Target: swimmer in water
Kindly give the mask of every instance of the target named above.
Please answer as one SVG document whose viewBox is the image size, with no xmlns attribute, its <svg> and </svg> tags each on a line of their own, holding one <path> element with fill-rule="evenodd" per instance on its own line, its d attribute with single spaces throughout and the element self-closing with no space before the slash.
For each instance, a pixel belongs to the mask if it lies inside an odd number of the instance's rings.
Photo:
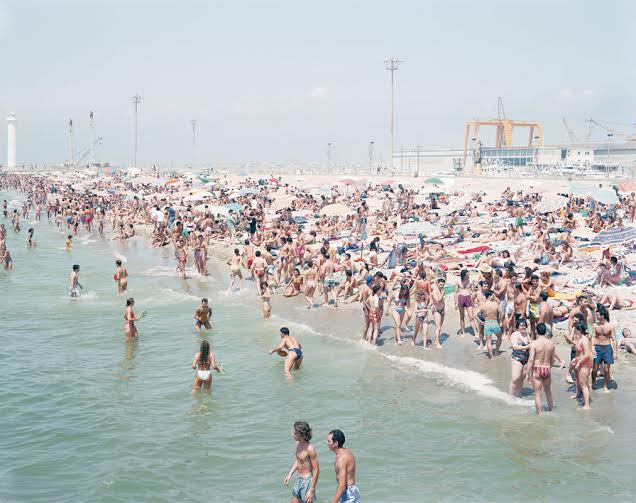
<svg viewBox="0 0 636 503">
<path fill-rule="evenodd" d="M 69 251 L 71 250 L 72 242 L 72 235 L 68 235 L 68 236 L 65 243 L 65 247 L 67 251 Z"/>
<path fill-rule="evenodd" d="M 0 246 L 0 263 L 2 263 L 5 271 L 7 270 L 11 270 L 12 268 L 12 259 L 9 251 L 4 243 L 3 242 Z"/>
<path fill-rule="evenodd" d="M 204 390 L 210 392 L 212 380 L 211 368 L 220 373 L 220 369 L 217 365 L 214 353 L 211 351 L 209 342 L 206 340 L 202 340 L 200 347 L 200 351 L 195 354 L 192 363 L 192 368 L 197 370 L 192 391 L 193 393 L 199 390 L 202 384 L 204 385 Z"/>
<path fill-rule="evenodd" d="M 34 228 L 29 228 L 27 234 L 27 248 L 31 248 L 36 246 L 37 244 L 33 239 L 34 232 Z"/>
<path fill-rule="evenodd" d="M 116 260 L 116 271 L 113 279 L 117 282 L 118 292 L 119 295 L 123 294 L 123 292 L 127 290 L 127 279 L 128 273 L 126 269 L 122 264 L 122 260 Z"/>
<path fill-rule="evenodd" d="M 194 313 L 195 323 L 195 330 L 200 333 L 202 325 L 208 330 L 212 328 L 209 320 L 212 314 L 212 311 L 208 304 L 208 298 L 203 298 L 200 306 L 196 309 Z"/>
<path fill-rule="evenodd" d="M 244 283 L 244 279 L 242 275 L 241 268 L 241 258 L 240 253 L 238 248 L 234 248 L 234 255 L 226 262 L 230 267 L 230 278 L 231 280 L 227 292 L 228 294 L 231 293 L 235 281 L 237 277 L 240 279 L 240 288 L 243 289 Z"/>
<path fill-rule="evenodd" d="M 292 365 L 296 370 L 300 369 L 303 359 L 303 354 L 301 345 L 295 337 L 291 336 L 288 328 L 283 326 L 280 330 L 281 341 L 276 347 L 269 351 L 269 355 L 282 350 L 287 352 L 287 354 L 284 366 L 284 375 L 291 378 L 291 371 Z"/>
<path fill-rule="evenodd" d="M 80 270 L 80 265 L 74 264 L 70 276 L 70 294 L 71 298 L 76 298 L 79 296 L 79 292 L 78 288 L 83 289 L 82 285 L 79 283 L 78 278 Z"/>
<path fill-rule="evenodd" d="M 138 337 L 139 334 L 135 325 L 135 321 L 139 321 L 141 319 L 134 314 L 133 309 L 135 303 L 133 298 L 129 298 L 126 302 L 126 309 L 124 314 L 125 324 L 125 337 L 128 339 L 132 339 Z"/>
</svg>

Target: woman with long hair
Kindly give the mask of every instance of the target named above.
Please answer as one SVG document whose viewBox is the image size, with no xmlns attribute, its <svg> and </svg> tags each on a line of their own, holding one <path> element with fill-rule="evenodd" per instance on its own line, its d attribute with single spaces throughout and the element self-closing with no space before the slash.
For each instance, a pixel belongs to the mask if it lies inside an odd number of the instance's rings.
<svg viewBox="0 0 636 503">
<path fill-rule="evenodd" d="M 214 353 L 211 350 L 209 342 L 202 339 L 199 352 L 195 353 L 192 364 L 192 368 L 197 370 L 193 387 L 193 393 L 199 390 L 203 383 L 205 391 L 210 391 L 212 382 L 211 369 L 213 369 L 220 373 L 220 369 L 217 365 Z"/>
<path fill-rule="evenodd" d="M 126 302 L 126 308 L 124 316 L 125 322 L 125 335 L 127 339 L 137 338 L 138 333 L 137 329 L 135 325 L 135 321 L 139 321 L 141 318 L 137 317 L 133 311 L 133 307 L 135 303 L 133 298 L 128 298 Z"/>
</svg>

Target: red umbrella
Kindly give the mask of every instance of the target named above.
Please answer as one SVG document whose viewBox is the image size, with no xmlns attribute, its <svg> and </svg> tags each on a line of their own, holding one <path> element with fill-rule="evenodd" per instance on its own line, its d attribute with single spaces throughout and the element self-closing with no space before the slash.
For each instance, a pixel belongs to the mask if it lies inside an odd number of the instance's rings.
<svg viewBox="0 0 636 503">
<path fill-rule="evenodd" d="M 339 181 L 340 184 L 349 185 L 355 185 L 357 182 L 355 180 L 351 179 L 343 179 Z"/>
</svg>

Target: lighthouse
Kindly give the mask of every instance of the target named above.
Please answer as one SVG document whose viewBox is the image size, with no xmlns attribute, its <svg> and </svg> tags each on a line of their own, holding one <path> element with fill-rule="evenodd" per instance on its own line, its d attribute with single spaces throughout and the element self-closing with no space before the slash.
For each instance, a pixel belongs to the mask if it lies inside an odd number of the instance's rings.
<svg viewBox="0 0 636 503">
<path fill-rule="evenodd" d="M 16 132 L 17 120 L 15 116 L 15 113 L 11 113 L 7 119 L 8 128 L 8 132 L 7 155 L 7 168 L 16 168 Z"/>
</svg>

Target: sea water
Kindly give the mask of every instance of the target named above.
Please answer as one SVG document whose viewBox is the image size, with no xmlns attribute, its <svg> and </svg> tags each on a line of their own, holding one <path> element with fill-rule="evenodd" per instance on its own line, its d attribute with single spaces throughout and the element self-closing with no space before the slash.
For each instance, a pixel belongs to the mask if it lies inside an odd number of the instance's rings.
<svg viewBox="0 0 636 503">
<path fill-rule="evenodd" d="M 475 353 L 470 341 L 451 336 L 444 350 L 424 353 L 421 349 L 391 345 L 392 331 L 384 334 L 385 345 L 376 349 L 359 342 L 359 310 L 333 314 L 327 307 L 305 314 L 302 300 L 273 298 L 274 318 L 263 321 L 253 283 L 247 281 L 245 291 L 227 296 L 227 270 L 211 261 L 212 274 L 205 279 L 190 270 L 185 282 L 178 277 L 171 249 L 151 249 L 140 236 L 122 244 L 94 235 L 75 237 L 71 252 L 63 249 L 67 230 L 59 231 L 44 218 L 43 223 L 24 222 L 20 234 L 8 229 L 7 243 L 14 259 L 14 271 L 0 271 L 0 454 L 0 501 L 93 502 L 288 501 L 292 490 L 281 483 L 294 460 L 293 421 L 306 420 L 312 427 L 321 470 L 316 501 L 329 501 L 335 491 L 334 456 L 326 447 L 326 434 L 335 427 L 344 431 L 357 460 L 357 480 L 364 502 L 550 501 L 577 500 L 633 501 L 634 495 L 632 443 L 635 385 L 632 374 L 616 375 L 620 388 L 608 396 L 594 392 L 591 412 L 577 411 L 575 402 L 567 399 L 562 376 L 555 380 L 556 411 L 537 419 L 531 401 L 508 398 L 509 355 L 492 362 Z M 212 394 L 192 394 L 192 358 L 204 337 L 228 372 L 214 375 Z M 278 341 L 278 329 L 285 324 L 301 342 L 306 356 L 301 370 L 288 380 L 282 374 L 282 358 L 266 354 Z M 135 313 L 149 312 L 138 325 L 140 339 L 125 343 L 123 316 L 126 296 L 135 297 Z M 213 330 L 196 334 L 192 315 L 203 295 L 211 298 Z M 115 259 L 126 260 L 130 289 L 124 297 L 116 295 Z M 81 264 L 82 295 L 76 301 L 68 297 L 68 280 L 73 264 Z M 34 226 L 37 248 L 26 249 L 26 228 Z"/>
</svg>

